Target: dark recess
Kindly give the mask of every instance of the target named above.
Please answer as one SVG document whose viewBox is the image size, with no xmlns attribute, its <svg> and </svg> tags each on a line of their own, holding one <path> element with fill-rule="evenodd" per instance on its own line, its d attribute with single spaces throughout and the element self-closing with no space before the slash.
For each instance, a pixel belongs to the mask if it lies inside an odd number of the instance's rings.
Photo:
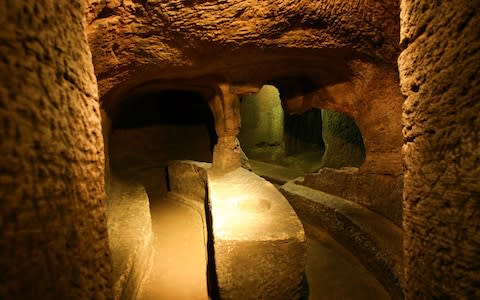
<svg viewBox="0 0 480 300">
<path fill-rule="evenodd" d="M 212 143 L 211 147 L 216 144 L 217 137 L 215 131 L 213 115 L 207 103 L 201 95 L 195 92 L 179 90 L 163 90 L 161 91 L 133 96 L 129 98 L 122 103 L 118 113 L 112 119 L 112 125 L 113 129 L 126 129 L 146 127 L 154 125 L 166 125 L 185 126 L 197 124 L 202 124 L 206 126 Z"/>
</svg>

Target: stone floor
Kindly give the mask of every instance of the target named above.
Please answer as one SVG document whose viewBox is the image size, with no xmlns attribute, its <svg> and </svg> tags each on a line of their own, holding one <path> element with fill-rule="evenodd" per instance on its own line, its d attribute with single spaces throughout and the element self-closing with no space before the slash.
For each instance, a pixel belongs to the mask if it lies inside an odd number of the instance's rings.
<svg viewBox="0 0 480 300">
<path fill-rule="evenodd" d="M 309 289 L 309 300 L 330 300 L 334 299 L 341 300 L 345 299 L 358 300 L 374 300 L 391 299 L 383 287 L 372 274 L 368 272 L 352 254 L 344 248 L 325 232 L 307 224 L 303 224 L 307 235 L 307 278 Z"/>
<path fill-rule="evenodd" d="M 140 298 L 146 300 L 155 300 L 159 299 L 170 300 L 195 300 L 208 299 L 206 280 L 206 266 L 207 262 L 202 216 L 197 212 L 170 195 L 162 199 L 150 199 L 150 210 L 152 218 L 153 250 L 153 262 L 150 272 L 143 285 Z"/>
</svg>

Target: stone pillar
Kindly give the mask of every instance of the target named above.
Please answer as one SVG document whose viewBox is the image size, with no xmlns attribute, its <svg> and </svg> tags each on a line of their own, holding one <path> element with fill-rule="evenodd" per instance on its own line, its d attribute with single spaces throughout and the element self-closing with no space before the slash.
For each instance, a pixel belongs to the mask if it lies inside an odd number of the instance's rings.
<svg viewBox="0 0 480 300">
<path fill-rule="evenodd" d="M 406 299 L 480 299 L 480 291 L 480 130 L 480 49 L 479 36 L 480 20 L 479 1 L 464 0 L 454 1 L 402 0 L 401 5 L 401 44 L 405 47 L 398 60 L 402 91 L 406 98 L 403 109 L 404 159 L 405 168 L 404 185 L 404 219 L 405 291 Z"/>
<path fill-rule="evenodd" d="M 7 0 L 0 2 L 0 223 L 0 299 L 108 299 L 112 297 L 110 280 L 111 272 L 110 251 L 108 245 L 104 190 L 104 152 L 96 83 L 89 49 L 84 32 L 84 20 L 85 0 L 45 0 L 41 1 Z"/>
<path fill-rule="evenodd" d="M 213 159 L 213 167 L 217 169 L 226 170 L 234 169 L 241 166 L 241 150 L 237 139 L 240 129 L 240 105 L 239 98 L 230 91 L 230 85 L 226 83 L 222 83 L 218 85 L 217 93 L 211 105 L 215 120 L 215 128 L 217 133 L 218 139 L 217 143 L 214 148 Z"/>
</svg>

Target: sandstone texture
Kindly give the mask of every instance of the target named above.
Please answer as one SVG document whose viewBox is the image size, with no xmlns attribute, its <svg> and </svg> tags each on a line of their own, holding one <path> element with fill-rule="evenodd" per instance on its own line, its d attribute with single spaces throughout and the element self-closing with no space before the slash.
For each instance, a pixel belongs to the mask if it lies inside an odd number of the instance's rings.
<svg viewBox="0 0 480 300">
<path fill-rule="evenodd" d="M 257 146 L 280 145 L 283 143 L 284 135 L 284 115 L 277 89 L 273 86 L 265 85 L 256 95 L 246 96 L 241 99 L 241 129 L 239 137 L 243 149 L 253 148 Z"/>
<path fill-rule="evenodd" d="M 480 116 L 480 64 L 480 20 L 479 1 L 401 1 L 401 43 L 404 49 L 399 58 L 399 66 L 402 91 L 406 98 L 403 110 L 404 160 L 405 164 L 404 217 L 405 292 L 407 299 L 431 299 L 435 298 L 470 299 L 480 298 L 480 183 Z"/>
<path fill-rule="evenodd" d="M 170 161 L 168 168 L 170 194 L 175 194 L 185 204 L 196 210 L 202 217 L 205 243 L 208 254 L 206 270 L 209 293 L 210 297 L 224 299 L 296 299 L 300 298 L 305 268 L 305 237 L 303 228 L 295 213 L 286 200 L 272 185 L 251 172 L 240 168 L 226 172 L 214 167 L 210 164 L 191 161 Z"/>
<path fill-rule="evenodd" d="M 9 0 L 0 2 L 0 193 L 1 197 L 0 208 L 0 299 L 112 299 L 110 250 L 108 244 L 104 188 L 104 162 L 103 143 L 96 80 L 94 75 L 91 56 L 84 31 L 84 1 L 36 1 Z"/>
<path fill-rule="evenodd" d="M 338 68 L 329 78 L 342 72 L 342 68 L 328 62 L 331 58 L 366 57 L 385 62 L 393 62 L 397 54 L 398 32 L 398 5 L 396 1 L 357 1 L 341 2 L 325 0 L 312 2 L 304 0 L 274 1 L 242 1 L 238 0 L 206 1 L 133 1 L 129 0 L 117 1 L 91 0 L 87 13 L 89 39 L 94 56 L 94 62 L 102 96 L 108 93 L 116 85 L 127 80 L 142 81 L 158 78 L 189 78 L 206 75 L 221 75 L 233 80 L 259 82 L 294 72 L 316 71 L 325 74 Z"/>
<path fill-rule="evenodd" d="M 109 243 L 113 263 L 112 274 L 114 299 L 136 299 L 140 291 L 141 283 L 151 267 L 153 254 L 152 239 L 152 230 L 151 213 L 149 207 L 149 199 L 144 185 L 136 177 L 132 176 L 128 179 L 117 177 L 113 171 L 111 178 L 110 186 L 111 188 L 107 198 L 107 210 Z M 135 174 L 131 169 L 129 174 Z"/>
<path fill-rule="evenodd" d="M 403 183 L 403 176 L 397 176 L 383 175 L 363 173 L 356 168 L 344 168 L 340 169 L 322 168 L 317 173 L 306 174 L 302 180 L 299 180 L 299 184 L 353 201 L 381 214 L 392 221 L 400 227 L 402 223 L 402 203 L 397 199 L 402 199 Z"/>
<path fill-rule="evenodd" d="M 207 169 L 211 168 L 211 164 L 192 161 L 170 161 L 168 167 L 169 187 L 170 191 L 178 194 L 197 203 L 200 209 L 200 213 L 205 216 L 205 202 L 207 198 Z"/>
</svg>

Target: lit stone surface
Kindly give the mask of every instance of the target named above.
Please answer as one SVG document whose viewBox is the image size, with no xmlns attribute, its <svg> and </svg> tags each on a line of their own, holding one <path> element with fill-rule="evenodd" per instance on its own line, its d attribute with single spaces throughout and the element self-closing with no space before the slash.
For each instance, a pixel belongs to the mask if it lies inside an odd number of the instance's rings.
<svg viewBox="0 0 480 300">
<path fill-rule="evenodd" d="M 170 161 L 168 164 L 168 180 L 170 191 L 181 195 L 196 202 L 198 207 L 201 211 L 202 215 L 205 215 L 205 203 L 207 195 L 206 196 L 207 188 L 206 190 L 207 180 L 207 169 L 211 168 L 211 163 L 207 163 L 192 161 Z"/>
<path fill-rule="evenodd" d="M 397 201 L 402 198 L 403 184 L 403 176 L 388 176 L 377 174 L 362 173 L 356 168 L 344 168 L 340 169 L 326 168 L 322 168 L 318 172 L 305 175 L 303 180 L 299 181 L 299 184 L 353 201 L 381 214 L 394 222 L 397 226 L 401 226 L 402 222 L 402 211 L 401 202 Z"/>
<path fill-rule="evenodd" d="M 214 252 L 220 298 L 225 299 L 299 299 L 303 275 L 305 268 L 305 237 L 302 225 L 294 211 L 283 196 L 269 183 L 252 173 L 244 169 L 239 168 L 229 172 L 218 172 L 212 169 L 208 173 L 209 204 L 211 211 L 213 226 Z"/>
<path fill-rule="evenodd" d="M 117 177 L 114 172 L 110 178 L 110 185 L 111 189 L 107 197 L 108 205 L 107 215 L 108 223 L 109 244 L 112 254 L 112 259 L 113 265 L 112 272 L 114 299 L 135 299 L 139 294 L 140 284 L 147 273 L 152 263 L 152 230 L 151 213 L 149 207 L 149 199 L 144 186 L 134 180 L 131 175 L 128 179 Z M 130 170 L 130 175 L 135 173 Z"/>
<path fill-rule="evenodd" d="M 115 84 L 134 77 L 135 69 L 142 78 L 153 72 L 159 77 L 182 78 L 206 74 L 219 74 L 261 80 L 268 69 L 278 74 L 285 68 L 299 72 L 317 67 L 319 72 L 334 75 L 335 69 L 327 60 L 348 56 L 351 49 L 366 56 L 376 57 L 383 61 L 394 60 L 397 54 L 398 32 L 398 2 L 391 0 L 382 1 L 288 0 L 279 1 L 273 0 L 264 1 L 248 0 L 192 1 L 177 0 L 165 1 L 113 1 L 91 0 L 87 12 L 88 33 L 102 95 L 110 90 Z M 329 66 L 327 70 L 320 69 L 326 62 Z"/>
<path fill-rule="evenodd" d="M 405 175 L 403 227 L 405 234 L 405 294 L 407 299 L 480 299 L 479 148 L 480 117 L 479 47 L 479 1 L 377 0 L 282 0 L 170 0 L 44 0 L 38 1 L 0 0 L 0 243 L 0 299 L 113 299 L 111 259 L 108 238 L 104 191 L 104 157 L 97 90 L 97 78 L 104 110 L 105 135 L 109 134 L 107 117 L 117 108 L 119 99 L 133 89 L 177 88 L 199 92 L 208 101 L 220 95 L 231 101 L 217 101 L 214 109 L 235 103 L 230 96 L 255 91 L 265 83 L 275 81 L 282 92 L 282 105 L 288 113 L 301 113 L 313 108 L 327 108 L 347 114 L 355 120 L 362 133 L 366 148 L 366 160 L 356 175 L 332 172 L 312 179 L 312 188 L 320 189 L 317 179 L 332 179 L 328 184 L 358 197 L 358 189 L 368 185 L 380 191 L 397 190 L 396 179 Z M 265 234 L 262 242 L 225 241 L 235 231 L 220 225 L 218 246 L 233 260 L 219 263 L 228 275 L 255 260 L 266 266 L 281 265 L 268 259 L 288 259 L 278 254 L 284 244 L 269 247 L 276 241 Z M 241 152 L 236 139 L 236 126 L 217 126 L 220 138 L 215 165 L 226 170 L 240 165 Z M 240 197 L 219 206 L 235 207 L 245 220 L 256 220 L 248 214 L 267 215 L 275 206 L 269 197 Z M 395 220 L 400 221 L 400 197 L 385 199 L 379 194 L 361 198 L 362 204 Z M 250 268 L 236 276 L 243 283 L 255 278 L 265 288 L 252 291 L 263 295 L 280 286 L 269 278 L 270 270 Z M 216 114 L 217 125 L 238 125 L 234 109 L 225 114 Z M 403 98 L 398 88 L 397 57 L 401 49 L 399 68 Z M 139 187 L 135 193 L 146 207 L 144 191 Z M 150 184 L 166 174 L 163 169 L 156 176 L 147 178 Z M 403 108 L 403 160 L 399 150 L 402 144 L 402 104 Z M 223 288 L 238 281 L 222 279 Z M 395 178 L 395 185 L 383 184 L 388 177 Z M 232 220 L 233 229 L 240 229 L 238 220 Z M 391 199 L 392 209 L 381 210 Z M 270 228 L 261 222 L 255 230 Z M 201 189 L 186 190 L 200 196 Z M 169 256 L 183 257 L 171 250 Z M 198 218 L 189 225 L 198 227 Z M 206 261 L 200 254 L 200 267 Z M 285 292 L 283 297 L 296 298 Z M 282 272 L 274 276 L 285 278 Z"/>
</svg>

